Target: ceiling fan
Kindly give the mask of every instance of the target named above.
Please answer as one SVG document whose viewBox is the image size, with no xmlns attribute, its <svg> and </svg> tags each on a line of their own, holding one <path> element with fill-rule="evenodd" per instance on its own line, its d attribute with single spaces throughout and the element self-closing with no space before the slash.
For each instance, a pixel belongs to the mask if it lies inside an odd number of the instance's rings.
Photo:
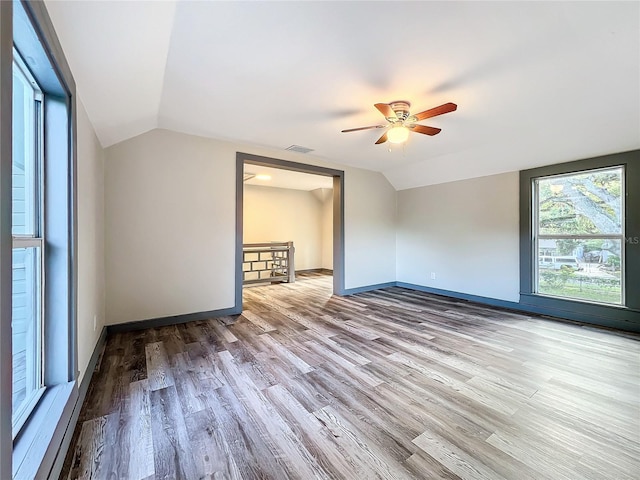
<svg viewBox="0 0 640 480">
<path fill-rule="evenodd" d="M 379 125 L 342 130 L 342 133 L 372 129 L 387 128 L 385 132 L 374 144 L 380 144 L 388 141 L 392 143 L 402 143 L 407 140 L 410 132 L 415 132 L 432 136 L 439 133 L 442 129 L 418 124 L 419 121 L 447 113 L 453 112 L 457 109 L 457 105 L 449 102 L 414 115 L 410 114 L 409 109 L 411 105 L 408 101 L 394 101 L 388 104 L 382 103 L 378 103 L 374 105 L 385 117 L 388 122 L 386 125 Z"/>
</svg>

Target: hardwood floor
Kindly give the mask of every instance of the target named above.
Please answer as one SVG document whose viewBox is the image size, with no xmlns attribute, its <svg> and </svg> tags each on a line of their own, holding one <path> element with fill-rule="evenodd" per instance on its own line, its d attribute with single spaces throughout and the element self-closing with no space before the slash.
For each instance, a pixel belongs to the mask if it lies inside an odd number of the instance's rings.
<svg viewBox="0 0 640 480">
<path fill-rule="evenodd" d="M 616 479 L 637 479 L 640 471 L 640 345 L 638 336 L 543 319 L 393 287 L 343 298 L 331 296 L 331 277 L 305 274 L 294 283 L 244 289 L 244 315 L 110 336 L 93 378 L 68 457 L 63 478 L 128 479 L 440 479 Z"/>
</svg>

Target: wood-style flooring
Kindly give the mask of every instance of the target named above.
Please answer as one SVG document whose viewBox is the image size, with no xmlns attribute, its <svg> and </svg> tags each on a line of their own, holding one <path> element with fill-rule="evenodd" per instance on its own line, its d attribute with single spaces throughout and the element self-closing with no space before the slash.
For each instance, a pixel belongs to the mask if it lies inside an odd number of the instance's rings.
<svg viewBox="0 0 640 480">
<path fill-rule="evenodd" d="M 293 284 L 269 285 L 244 289 L 244 315 L 111 335 L 89 388 L 62 478 L 90 479 L 395 479 L 631 480 L 640 478 L 640 343 L 637 336 L 529 316 L 394 287 L 347 297 L 331 297 L 331 277 L 305 274 Z"/>
</svg>

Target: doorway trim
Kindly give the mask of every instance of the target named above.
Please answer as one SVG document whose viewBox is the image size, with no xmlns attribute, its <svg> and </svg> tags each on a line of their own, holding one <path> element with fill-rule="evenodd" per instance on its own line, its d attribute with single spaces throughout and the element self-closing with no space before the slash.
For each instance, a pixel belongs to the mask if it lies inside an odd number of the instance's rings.
<svg viewBox="0 0 640 480">
<path fill-rule="evenodd" d="M 234 309 L 237 314 L 242 313 L 242 262 L 243 240 L 243 207 L 244 183 L 243 179 L 244 165 L 248 164 L 282 169 L 317 175 L 333 177 L 333 294 L 340 295 L 345 295 L 344 254 L 344 171 L 323 167 L 246 153 L 236 152 L 236 247 L 235 304 Z"/>
</svg>

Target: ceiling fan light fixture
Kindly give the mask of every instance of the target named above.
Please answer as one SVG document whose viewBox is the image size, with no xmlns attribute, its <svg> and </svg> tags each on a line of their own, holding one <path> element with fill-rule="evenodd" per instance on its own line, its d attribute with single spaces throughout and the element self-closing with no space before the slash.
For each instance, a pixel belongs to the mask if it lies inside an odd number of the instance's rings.
<svg viewBox="0 0 640 480">
<path fill-rule="evenodd" d="M 399 144 L 406 142 L 409 136 L 409 130 L 406 126 L 402 125 L 394 125 L 388 130 L 387 135 L 387 139 L 390 143 Z"/>
<path fill-rule="evenodd" d="M 457 109 L 457 105 L 451 102 L 426 110 L 412 116 L 409 111 L 410 103 L 406 101 L 394 101 L 389 104 L 381 103 L 377 103 L 373 106 L 383 115 L 389 124 L 376 125 L 342 130 L 343 133 L 374 129 L 385 128 L 385 133 L 374 143 L 378 145 L 388 141 L 394 144 L 402 144 L 407 141 L 410 132 L 433 136 L 439 133 L 442 129 L 419 124 L 419 121 L 455 111 Z"/>
</svg>

